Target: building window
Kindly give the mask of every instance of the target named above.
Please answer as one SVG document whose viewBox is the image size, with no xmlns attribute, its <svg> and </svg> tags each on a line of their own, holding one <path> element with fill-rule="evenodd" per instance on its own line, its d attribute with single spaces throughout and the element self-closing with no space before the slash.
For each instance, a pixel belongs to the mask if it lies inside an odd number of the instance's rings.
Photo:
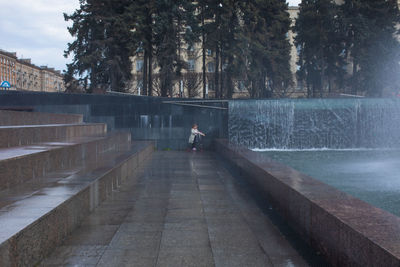
<svg viewBox="0 0 400 267">
<path fill-rule="evenodd" d="M 143 70 L 143 60 L 137 60 L 136 63 L 136 71 L 138 72 L 142 72 Z"/>
<path fill-rule="evenodd" d="M 214 62 L 209 62 L 207 65 L 207 72 L 214 72 L 215 71 Z"/>
<path fill-rule="evenodd" d="M 193 59 L 189 59 L 188 62 L 188 71 L 194 71 L 195 69 L 195 60 Z"/>
</svg>

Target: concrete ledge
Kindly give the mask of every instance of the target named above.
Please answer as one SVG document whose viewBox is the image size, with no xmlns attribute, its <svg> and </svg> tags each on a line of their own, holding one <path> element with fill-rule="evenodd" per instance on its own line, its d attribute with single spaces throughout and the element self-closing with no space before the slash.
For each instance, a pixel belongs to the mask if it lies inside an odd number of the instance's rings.
<svg viewBox="0 0 400 267">
<path fill-rule="evenodd" d="M 257 153 L 244 148 L 228 144 L 227 140 L 215 140 L 215 148 L 218 153 L 240 169 L 250 182 L 265 192 L 276 209 L 300 235 L 305 241 L 318 250 L 322 252 L 329 262 L 334 266 L 400 266 L 400 218 L 351 196 L 282 164 L 266 159 Z"/>
<path fill-rule="evenodd" d="M 41 142 L 48 142 L 60 140 L 64 141 L 75 137 L 86 136 L 92 136 L 104 134 L 107 132 L 107 128 L 106 124 L 96 123 L 98 124 L 90 123 L 85 124 L 58 124 L 14 126 L 0 126 L 0 148 L 9 147 L 28 145 Z"/>
<path fill-rule="evenodd" d="M 108 166 L 99 166 L 99 169 L 93 171 L 97 174 L 96 178 L 89 183 L 85 179 L 85 175 L 81 174 L 83 179 L 79 184 L 79 178 L 70 182 L 71 186 L 79 186 L 79 189 L 74 194 L 67 196 L 63 194 L 63 190 L 55 190 L 50 194 L 49 199 L 60 197 L 65 197 L 65 200 L 60 201 L 52 207 L 45 208 L 35 207 L 31 214 L 23 214 L 25 219 L 26 225 L 15 225 L 12 231 L 5 229 L 7 226 L 2 219 L 11 222 L 19 222 L 18 218 L 10 218 L 10 215 L 0 213 L 0 222 L 4 228 L 0 230 L 0 266 L 34 266 L 37 264 L 58 245 L 62 242 L 65 237 L 74 230 L 89 213 L 101 202 L 112 195 L 112 191 L 118 187 L 124 181 L 128 179 L 136 179 L 136 174 L 139 169 L 149 158 L 154 150 L 154 144 L 151 142 L 134 142 L 132 150 L 118 157 Z M 25 206 L 26 211 L 30 208 Z"/>
<path fill-rule="evenodd" d="M 83 115 L 77 114 L 56 114 L 36 112 L 13 111 L 9 110 L 0 110 L 0 126 L 11 125 L 32 125 L 55 124 L 61 124 L 82 123 L 83 121 Z"/>
</svg>

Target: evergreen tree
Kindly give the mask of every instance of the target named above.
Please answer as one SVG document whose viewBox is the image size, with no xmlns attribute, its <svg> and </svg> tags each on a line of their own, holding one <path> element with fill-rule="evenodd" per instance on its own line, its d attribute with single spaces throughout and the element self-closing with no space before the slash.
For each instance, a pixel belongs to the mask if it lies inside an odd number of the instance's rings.
<svg viewBox="0 0 400 267">
<path fill-rule="evenodd" d="M 130 16 L 135 23 L 131 25 L 133 34 L 134 41 L 133 46 L 136 52 L 136 57 L 143 52 L 143 68 L 142 83 L 143 87 L 142 94 L 145 95 L 152 95 L 152 80 L 153 58 L 153 32 L 154 22 L 153 17 L 155 14 L 155 1 L 153 0 L 149 1 L 145 0 L 138 0 L 134 1 L 130 1 L 130 4 L 127 10 L 127 15 Z"/>
<path fill-rule="evenodd" d="M 104 27 L 99 19 L 96 21 L 95 15 L 99 11 L 96 11 L 100 8 L 93 3 L 81 2 L 80 9 L 77 10 L 71 15 L 64 14 L 65 20 L 73 20 L 73 26 L 67 29 L 73 37 L 76 37 L 76 40 L 68 45 L 68 50 L 64 52 L 66 56 L 73 52 L 74 55 L 73 62 L 67 65 L 67 72 L 70 78 L 71 77 L 76 74 L 80 76 L 79 80 L 86 91 L 91 92 L 93 88 L 97 87 L 98 84 L 102 82 L 98 74 L 102 72 L 102 67 L 97 63 L 101 57 L 102 48 L 96 41 L 103 38 L 101 32 Z"/>
<path fill-rule="evenodd" d="M 204 10 L 204 15 L 206 22 L 203 29 L 205 36 L 205 44 L 206 49 L 213 51 L 214 57 L 214 83 L 215 97 L 220 99 L 220 64 L 221 38 L 222 32 L 223 30 L 221 26 L 221 16 L 224 11 L 224 7 L 222 1 L 214 1 L 205 0 L 206 7 Z"/>
<path fill-rule="evenodd" d="M 209 50 L 213 52 L 214 60 L 214 64 L 213 87 L 215 91 L 215 97 L 220 98 L 226 96 L 231 97 L 233 90 L 232 80 L 233 78 L 233 72 L 232 72 L 235 60 L 234 52 L 239 52 L 238 34 L 240 30 L 239 18 L 240 8 L 240 2 L 231 0 L 211 1 L 201 1 L 198 10 L 200 11 L 199 15 L 203 23 L 201 25 L 202 47 L 203 71 L 203 81 L 206 81 L 205 68 L 205 51 Z M 203 88 L 203 96 L 205 96 L 205 88 Z"/>
<path fill-rule="evenodd" d="M 399 12 L 396 0 L 346 0 L 342 7 L 343 13 L 343 19 L 347 36 L 346 51 L 353 65 L 353 70 L 351 75 L 350 84 L 354 94 L 360 93 L 369 96 L 382 96 L 384 89 L 398 90 L 400 69 L 399 67 L 400 57 L 400 46 L 398 41 L 395 36 L 397 33 L 396 26 L 399 22 Z"/>
<path fill-rule="evenodd" d="M 206 77 L 205 68 L 205 49 L 211 49 L 215 56 L 213 83 L 217 99 L 224 96 L 233 97 L 234 79 L 247 80 L 252 97 L 268 97 L 271 91 L 279 91 L 290 83 L 289 60 L 289 47 L 286 35 L 290 23 L 287 11 L 287 6 L 283 0 L 249 0 L 243 1 L 223 0 L 217 1 L 213 0 L 195 1 L 180 0 L 176 1 L 168 0 L 133 0 L 116 2 L 112 0 L 99 1 L 89 0 L 81 0 L 81 7 L 71 15 L 65 15 L 65 19 L 73 21 L 73 26 L 69 28 L 70 33 L 77 39 L 69 45 L 65 55 L 74 54 L 74 60 L 68 67 L 66 78 L 71 85 L 73 76 L 80 76 L 79 83 L 90 91 L 94 88 L 107 86 L 113 90 L 122 90 L 130 79 L 131 67 L 130 58 L 139 52 L 143 54 L 144 61 L 143 72 L 143 94 L 152 95 L 154 80 L 152 76 L 154 68 L 158 68 L 157 81 L 157 89 L 162 96 L 171 96 L 174 84 L 178 78 L 182 80 L 181 71 L 185 66 L 181 56 L 182 49 L 199 41 L 201 35 L 203 66 L 203 98 L 205 94 Z"/>
<path fill-rule="evenodd" d="M 260 8 L 260 15 L 264 18 L 266 22 L 269 39 L 266 47 L 268 55 L 267 60 L 263 63 L 267 65 L 267 82 L 269 85 L 271 93 L 277 95 L 288 87 L 292 85 L 292 76 L 289 63 L 290 61 L 290 44 L 287 36 L 290 26 L 291 21 L 287 9 L 287 5 L 285 1 L 277 0 L 272 0 L 267 4 L 263 4 Z"/>
<path fill-rule="evenodd" d="M 220 91 L 222 96 L 229 98 L 232 98 L 234 90 L 234 79 L 240 77 L 240 72 L 236 70 L 240 69 L 240 52 L 241 54 L 240 45 L 240 38 L 242 31 L 240 24 L 240 5 L 239 1 L 227 0 L 222 2 L 225 8 L 225 12 L 221 17 L 222 26 L 223 30 L 221 36 L 221 70 L 220 68 L 221 76 Z"/>
<path fill-rule="evenodd" d="M 131 79 L 131 73 L 132 65 L 130 57 L 132 54 L 132 39 L 131 26 L 135 18 L 127 16 L 126 9 L 128 5 L 123 1 L 116 2 L 111 0 L 106 8 L 109 9 L 111 14 L 108 14 L 109 21 L 106 25 L 105 38 L 106 53 L 105 55 L 107 60 L 106 62 L 109 74 L 109 84 L 111 91 L 125 91 L 126 86 Z"/>
<path fill-rule="evenodd" d="M 203 84 L 202 97 L 206 99 L 206 31 L 205 27 L 206 19 L 206 8 L 208 7 L 205 2 L 207 1 L 199 1 L 198 4 L 197 8 L 198 14 L 198 20 L 200 23 L 199 34 L 201 37 L 201 42 L 202 42 L 201 46 L 202 52 L 201 50 L 202 62 L 202 86 Z"/>
<path fill-rule="evenodd" d="M 212 41 L 212 37 L 210 36 L 214 31 L 214 27 L 213 23 L 214 17 L 214 11 L 211 9 L 216 5 L 212 4 L 215 0 L 204 0 L 202 1 L 194 1 L 194 3 L 198 3 L 195 6 L 197 16 L 196 16 L 200 27 L 197 28 L 197 34 L 201 39 L 201 46 L 202 68 L 202 76 L 203 92 L 202 94 L 203 98 L 206 98 L 206 85 L 208 80 L 210 80 L 210 77 L 207 79 L 206 70 L 206 50 L 214 50 L 214 46 Z"/>
<path fill-rule="evenodd" d="M 172 96 L 172 92 L 174 80 L 181 75 L 181 71 L 184 66 L 184 63 L 180 57 L 181 45 L 183 40 L 190 46 L 195 36 L 193 29 L 196 25 L 197 22 L 193 19 L 194 6 L 191 1 L 182 0 L 178 1 L 166 0 L 155 0 L 156 6 L 154 29 L 154 37 L 156 49 L 157 65 L 158 63 L 161 83 L 161 96 Z"/>
<path fill-rule="evenodd" d="M 290 23 L 289 15 L 287 12 L 287 4 L 283 1 L 278 0 L 262 1 L 253 1 L 249 0 L 242 3 L 243 24 L 244 24 L 242 45 L 243 57 L 240 61 L 244 63 L 245 69 L 244 75 L 248 83 L 249 92 L 251 97 L 271 97 L 274 90 L 280 91 L 284 87 L 288 86 L 292 83 L 289 64 L 290 54 L 290 45 L 286 35 L 289 29 Z"/>
<path fill-rule="evenodd" d="M 338 79 L 343 74 L 344 56 L 343 52 L 344 48 L 342 38 L 341 29 L 337 13 L 337 6 L 330 0 L 303 0 L 300 6 L 299 14 L 294 29 L 297 35 L 295 39 L 295 44 L 300 50 L 300 54 L 298 64 L 300 67 L 298 74 L 299 79 L 306 82 L 308 93 L 308 97 L 320 97 L 329 92 L 331 87 L 331 83 L 333 79 Z"/>
<path fill-rule="evenodd" d="M 80 84 L 89 92 L 97 88 L 110 88 L 111 90 L 120 91 L 124 90 L 126 84 L 130 79 L 131 64 L 129 59 L 131 38 L 130 27 L 131 22 L 126 21 L 125 12 L 126 2 L 105 1 L 81 0 L 80 8 L 71 15 L 64 14 L 65 20 L 74 22 L 72 26 L 68 28 L 71 35 L 77 39 L 73 42 L 68 44 L 68 48 L 65 52 L 65 57 L 72 53 L 74 54 L 73 62 L 67 65 L 69 76 L 73 76 L 78 75 Z"/>
</svg>

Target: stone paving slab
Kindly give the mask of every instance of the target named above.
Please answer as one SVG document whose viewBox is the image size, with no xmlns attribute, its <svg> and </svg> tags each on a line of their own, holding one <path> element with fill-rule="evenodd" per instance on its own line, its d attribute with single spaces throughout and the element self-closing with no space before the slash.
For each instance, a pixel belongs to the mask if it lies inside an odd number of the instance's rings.
<svg viewBox="0 0 400 267">
<path fill-rule="evenodd" d="M 230 173 L 216 158 L 214 154 L 206 152 L 200 153 L 167 151 L 154 153 L 152 163 L 140 174 L 137 182 L 129 182 L 116 193 L 114 199 L 107 200 L 95 210 L 71 236 L 46 259 L 39 266 L 187 266 L 310 266 L 299 253 L 295 250 L 253 199 L 243 184 L 234 177 Z"/>
</svg>

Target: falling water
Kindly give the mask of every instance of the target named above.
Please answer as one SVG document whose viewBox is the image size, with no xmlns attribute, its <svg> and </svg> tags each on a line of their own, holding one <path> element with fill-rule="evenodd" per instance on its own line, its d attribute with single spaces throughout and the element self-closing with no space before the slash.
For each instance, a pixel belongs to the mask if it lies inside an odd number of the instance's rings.
<svg viewBox="0 0 400 267">
<path fill-rule="evenodd" d="M 332 149 L 365 148 L 400 148 L 400 99 L 285 99 L 283 100 L 243 100 L 231 101 L 229 105 L 229 138 L 231 142 L 251 148 L 268 149 L 274 148 L 279 149 L 302 149 L 325 148 Z"/>
</svg>

